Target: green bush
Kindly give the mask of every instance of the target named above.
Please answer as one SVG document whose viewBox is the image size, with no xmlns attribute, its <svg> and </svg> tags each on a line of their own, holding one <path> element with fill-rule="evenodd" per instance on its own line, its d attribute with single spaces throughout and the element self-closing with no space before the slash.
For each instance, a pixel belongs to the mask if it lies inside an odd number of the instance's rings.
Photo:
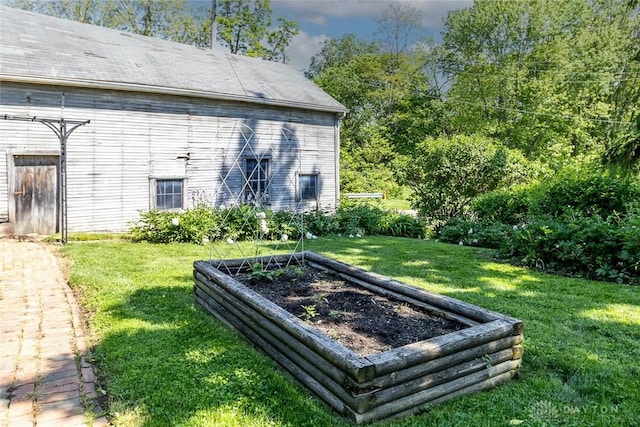
<svg viewBox="0 0 640 427">
<path fill-rule="evenodd" d="M 300 237 L 303 231 L 303 224 L 301 215 L 290 209 L 284 209 L 286 210 L 275 211 L 267 210 L 266 217 L 269 232 L 265 237 L 271 240 L 277 240 L 286 238 L 297 239 Z"/>
<path fill-rule="evenodd" d="M 367 201 L 343 200 L 340 206 L 336 211 L 333 217 L 338 227 L 338 232 L 353 236 L 364 235 L 386 235 L 404 237 L 421 238 L 425 236 L 426 230 L 424 223 L 410 215 L 400 213 L 396 211 L 383 209 L 374 202 Z"/>
<path fill-rule="evenodd" d="M 400 213 L 396 211 L 384 211 L 379 223 L 379 233 L 383 235 L 402 237 L 421 238 L 426 236 L 426 227 L 422 222 L 410 215 Z"/>
<path fill-rule="evenodd" d="M 637 284 L 640 278 L 640 239 L 639 235 L 640 217 L 636 213 L 622 217 L 612 215 L 605 218 L 598 215 L 590 216 L 575 215 L 562 218 L 538 218 L 515 230 L 511 239 L 505 240 L 504 244 L 500 246 L 498 255 L 503 258 L 516 261 L 523 264 L 572 276 Z"/>
<path fill-rule="evenodd" d="M 136 241 L 147 241 L 153 243 L 190 242 L 199 243 L 205 238 L 215 239 L 220 237 L 220 230 L 218 226 L 221 222 L 219 212 L 205 207 L 199 207 L 179 213 L 177 212 L 153 210 L 141 213 L 140 220 L 130 231 L 131 238 Z"/>
<path fill-rule="evenodd" d="M 317 236 L 335 234 L 339 232 L 339 225 L 334 216 L 327 212 L 324 212 L 320 210 L 312 210 L 314 211 L 305 212 L 303 218 L 305 230 Z"/>
<path fill-rule="evenodd" d="M 443 137 L 435 139 L 429 138 L 419 145 L 411 158 L 405 158 L 397 164 L 397 177 L 399 182 L 413 190 L 412 203 L 422 215 L 437 223 L 445 222 L 452 218 L 465 216 L 473 199 L 490 191 L 520 182 L 527 182 L 543 173 L 544 169 L 537 164 L 527 161 L 520 152 L 506 148 L 490 138 L 476 135 L 466 136 L 459 135 L 448 138 Z"/>
<path fill-rule="evenodd" d="M 290 239 L 297 240 L 306 232 L 318 236 L 341 233 L 360 235 L 382 234 L 409 237 L 423 237 L 425 232 L 422 223 L 411 216 L 385 210 L 371 204 L 352 202 L 346 202 L 333 214 L 320 211 L 312 211 L 301 214 L 289 209 L 277 211 L 268 210 L 264 211 L 250 205 L 210 209 L 203 206 L 179 212 L 153 210 L 141 213 L 140 220 L 129 229 L 132 240 L 159 243 L 186 242 L 200 244 L 209 240 L 245 240 L 260 239 L 271 240 Z"/>
<path fill-rule="evenodd" d="M 220 220 L 220 229 L 219 238 L 224 240 L 228 239 L 237 240 L 244 240 L 251 238 L 257 234 L 258 224 L 257 226 L 256 208 L 249 205 L 242 205 L 235 207 L 227 207 L 219 209 L 215 209 L 218 213 Z"/>
<path fill-rule="evenodd" d="M 479 196 L 472 202 L 473 212 L 480 221 L 497 221 L 512 225 L 524 223 L 529 216 L 539 216 L 560 217 L 571 214 L 610 216 L 608 215 L 624 214 L 638 204 L 640 199 L 640 182 L 631 175 L 619 176 L 612 172 L 597 169 L 569 168 L 559 172 L 555 176 L 540 183 L 513 186 L 509 188 L 492 191 Z"/>
<path fill-rule="evenodd" d="M 485 222 L 455 219 L 447 222 L 440 230 L 438 236 L 439 240 L 446 243 L 455 243 L 469 246 L 473 246 L 497 249 L 501 247 L 505 241 L 511 239 L 514 232 L 515 227 L 497 222 L 483 223 Z"/>
<path fill-rule="evenodd" d="M 339 232 L 354 235 L 373 235 L 380 234 L 381 226 L 381 220 L 384 212 L 381 208 L 370 203 L 355 201 L 343 200 L 340 206 L 336 211 L 334 217 L 339 227 Z"/>
<path fill-rule="evenodd" d="M 530 193 L 530 212 L 534 215 L 547 215 L 556 217 L 577 212 L 586 215 L 600 215 L 605 217 L 611 215 L 625 213 L 633 204 L 637 205 L 640 198 L 640 185 L 637 178 L 630 175 L 619 176 L 612 172 L 603 170 L 580 168 L 569 168 L 558 173 L 551 179 L 539 185 L 535 190 Z"/>
<path fill-rule="evenodd" d="M 472 209 L 480 221 L 493 222 L 499 222 L 504 224 L 517 225 L 525 222 L 528 216 L 531 202 L 531 193 L 536 187 L 532 185 L 517 185 L 506 189 L 501 189 L 490 192 L 480 196 L 473 201 Z"/>
<path fill-rule="evenodd" d="M 581 277 L 598 280 L 615 281 L 621 283 L 640 284 L 640 211 L 637 210 L 625 216 L 612 215 L 606 218 L 600 216 L 568 215 L 561 218 L 545 217 L 537 217 L 522 225 L 512 225 L 456 219 L 449 221 L 439 230 L 439 240 L 443 242 L 496 249 L 496 257 L 515 263 L 575 277 Z"/>
</svg>

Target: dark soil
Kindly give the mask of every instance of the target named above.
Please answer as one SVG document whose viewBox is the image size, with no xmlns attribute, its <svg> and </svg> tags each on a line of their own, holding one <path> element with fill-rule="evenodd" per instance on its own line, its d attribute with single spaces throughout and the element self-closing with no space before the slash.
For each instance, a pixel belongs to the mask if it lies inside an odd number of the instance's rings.
<svg viewBox="0 0 640 427">
<path fill-rule="evenodd" d="M 297 267 L 280 270 L 281 274 L 271 280 L 264 277 L 258 278 L 256 274 L 240 274 L 234 278 L 274 303 L 312 325 L 328 336 L 360 355 L 365 356 L 464 329 L 466 325 L 440 317 L 420 308 L 381 296 L 357 285 L 346 281 L 329 272 L 325 272 L 308 267 Z"/>
</svg>

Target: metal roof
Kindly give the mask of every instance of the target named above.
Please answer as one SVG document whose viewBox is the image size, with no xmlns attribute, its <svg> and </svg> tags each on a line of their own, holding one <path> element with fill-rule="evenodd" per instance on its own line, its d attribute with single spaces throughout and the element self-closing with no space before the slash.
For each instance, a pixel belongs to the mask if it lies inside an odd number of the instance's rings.
<svg viewBox="0 0 640 427">
<path fill-rule="evenodd" d="M 168 94 L 247 102 L 342 113 L 348 111 L 345 107 L 290 66 L 228 53 L 221 50 L 210 50 L 163 40 L 0 6 L 0 81 L 11 81 Z"/>
</svg>

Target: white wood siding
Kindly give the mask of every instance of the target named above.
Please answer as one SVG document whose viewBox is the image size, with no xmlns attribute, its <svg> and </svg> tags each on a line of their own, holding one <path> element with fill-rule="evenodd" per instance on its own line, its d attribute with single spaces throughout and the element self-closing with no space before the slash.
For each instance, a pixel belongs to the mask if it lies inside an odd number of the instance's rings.
<svg viewBox="0 0 640 427">
<path fill-rule="evenodd" d="M 252 128 L 255 132 L 250 145 L 255 153 L 269 153 L 272 157 L 272 208 L 295 207 L 297 174 L 319 173 L 320 194 L 317 207 L 334 209 L 337 179 L 334 124 L 335 114 L 170 96 L 24 85 L 3 83 L 1 87 L 0 115 L 31 116 L 91 120 L 90 124 L 78 128 L 69 139 L 67 149 L 68 195 L 68 231 L 125 231 L 139 218 L 139 212 L 150 209 L 150 178 L 184 178 L 187 207 L 199 200 L 211 200 L 227 168 L 238 166 L 231 159 L 250 156 L 251 150 L 239 153 L 243 140 L 226 138 L 221 134 L 231 126 Z M 59 153 L 59 142 L 53 132 L 40 123 L 0 120 L 0 223 L 10 219 L 9 175 L 14 154 L 33 151 Z M 238 169 L 226 184 L 234 191 L 240 191 L 244 182 Z M 297 140 L 298 147 L 294 150 L 283 149 L 283 129 Z M 316 208 L 316 202 L 305 202 L 304 209 Z"/>
</svg>

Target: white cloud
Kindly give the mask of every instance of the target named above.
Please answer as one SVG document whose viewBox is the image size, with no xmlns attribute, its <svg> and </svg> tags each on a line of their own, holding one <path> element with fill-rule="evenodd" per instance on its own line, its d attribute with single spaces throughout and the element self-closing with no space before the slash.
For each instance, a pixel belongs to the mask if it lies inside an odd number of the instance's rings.
<svg viewBox="0 0 640 427">
<path fill-rule="evenodd" d="M 289 64 L 298 70 L 305 70 L 309 67 L 311 57 L 320 50 L 320 44 L 330 37 L 326 34 L 339 37 L 342 33 L 355 32 L 356 27 L 350 26 L 349 19 L 358 20 L 358 25 L 362 25 L 363 19 L 371 22 L 370 35 L 372 39 L 376 22 L 388 6 L 393 3 L 406 3 L 415 8 L 421 13 L 424 26 L 428 35 L 434 36 L 444 29 L 444 20 L 450 10 L 472 6 L 474 0 L 325 0 L 271 0 L 274 16 L 283 14 L 299 23 L 302 31 L 295 37 L 289 51 L 290 59 Z M 321 34 L 309 33 L 310 27 L 306 29 L 304 23 L 310 23 L 322 27 Z"/>
<path fill-rule="evenodd" d="M 472 6 L 474 0 L 344 0 L 273 0 L 272 4 L 277 4 L 291 11 L 296 20 L 309 22 L 318 25 L 326 26 L 331 18 L 370 18 L 375 21 L 381 16 L 383 11 L 392 3 L 406 3 L 420 11 L 426 28 L 437 30 L 441 30 L 448 11 Z"/>
<path fill-rule="evenodd" d="M 318 15 L 310 16 L 310 15 L 303 18 L 304 21 L 320 26 L 324 26 L 323 27 L 328 25 L 328 17 L 324 15 Z"/>
<path fill-rule="evenodd" d="M 291 47 L 289 52 L 290 58 L 289 64 L 294 68 L 301 71 L 307 69 L 310 63 L 311 57 L 316 53 L 320 51 L 321 43 L 329 37 L 323 34 L 322 35 L 312 36 L 303 31 L 302 31 L 293 38 Z"/>
<path fill-rule="evenodd" d="M 363 17 L 368 17 L 377 16 L 391 2 L 388 0 L 344 0 L 340 1 L 336 0 L 275 0 L 271 3 L 279 3 L 294 13 L 298 19 L 309 22 L 316 23 L 326 23 L 330 17 L 338 18 Z"/>
</svg>

